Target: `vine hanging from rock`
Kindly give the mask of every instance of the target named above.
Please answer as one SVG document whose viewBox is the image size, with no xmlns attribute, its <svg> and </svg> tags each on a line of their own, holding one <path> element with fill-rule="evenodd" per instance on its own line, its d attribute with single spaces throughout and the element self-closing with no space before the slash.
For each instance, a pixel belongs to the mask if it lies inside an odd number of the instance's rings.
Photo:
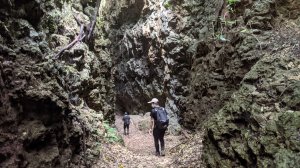
<svg viewBox="0 0 300 168">
<path fill-rule="evenodd" d="M 54 59 L 58 59 L 63 53 L 65 51 L 70 49 L 77 43 L 83 41 L 87 43 L 89 43 L 91 39 L 96 23 L 96 20 L 98 16 L 100 5 L 101 0 L 97 0 L 94 10 L 94 14 L 92 19 L 90 23 L 86 25 L 85 25 L 74 15 L 73 14 L 75 21 L 76 19 L 77 24 L 80 25 L 80 30 L 78 34 L 73 41 L 58 52 L 54 57 Z"/>
</svg>

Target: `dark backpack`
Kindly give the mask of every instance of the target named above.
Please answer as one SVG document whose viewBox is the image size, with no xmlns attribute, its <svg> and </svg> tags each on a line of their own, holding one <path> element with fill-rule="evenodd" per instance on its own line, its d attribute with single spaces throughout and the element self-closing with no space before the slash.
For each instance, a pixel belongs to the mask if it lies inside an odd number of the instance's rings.
<svg viewBox="0 0 300 168">
<path fill-rule="evenodd" d="M 130 116 L 129 115 L 125 115 L 123 118 L 124 124 L 129 125 L 130 123 Z"/>
<path fill-rule="evenodd" d="M 166 110 L 162 107 L 157 107 L 159 108 L 155 108 L 157 119 L 156 124 L 158 129 L 167 129 L 168 125 L 169 125 L 169 121 Z"/>
</svg>

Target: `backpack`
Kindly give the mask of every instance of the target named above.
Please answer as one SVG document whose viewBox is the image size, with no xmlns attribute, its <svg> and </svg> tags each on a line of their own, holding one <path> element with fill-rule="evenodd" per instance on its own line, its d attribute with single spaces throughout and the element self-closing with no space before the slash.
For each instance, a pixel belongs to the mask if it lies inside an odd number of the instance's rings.
<svg viewBox="0 0 300 168">
<path fill-rule="evenodd" d="M 125 115 L 123 118 L 124 124 L 129 125 L 130 123 L 130 119 L 129 115 Z"/>
<path fill-rule="evenodd" d="M 155 108 L 157 119 L 156 124 L 158 129 L 167 129 L 168 125 L 169 125 L 169 121 L 166 110 L 162 107 L 157 107 L 159 108 Z"/>
</svg>

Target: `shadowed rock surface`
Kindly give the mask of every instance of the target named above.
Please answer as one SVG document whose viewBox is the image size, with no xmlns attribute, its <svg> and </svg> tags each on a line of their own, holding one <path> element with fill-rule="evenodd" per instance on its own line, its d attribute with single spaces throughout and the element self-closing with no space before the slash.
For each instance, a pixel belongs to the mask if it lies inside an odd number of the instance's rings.
<svg viewBox="0 0 300 168">
<path fill-rule="evenodd" d="M 300 126 L 299 95 L 299 47 L 298 42 L 300 37 L 299 20 L 299 12 L 294 11 L 300 9 L 300 2 L 292 1 L 288 2 L 274 1 L 255 1 L 242 11 L 244 23 L 246 29 L 240 31 L 237 35 L 245 38 L 241 45 L 234 51 L 233 56 L 246 49 L 247 53 L 243 54 L 241 59 L 242 63 L 249 60 L 256 61 L 247 73 L 241 78 L 242 80 L 238 85 L 238 90 L 232 93 L 230 98 L 216 115 L 209 119 L 205 124 L 203 157 L 208 167 L 218 167 L 222 166 L 233 167 L 298 167 L 299 159 L 299 130 Z M 245 40 L 250 38 L 254 41 L 253 49 L 250 44 L 243 46 Z M 289 8 L 292 6 L 291 15 L 287 17 L 284 8 Z M 252 65 L 247 62 L 247 66 Z M 245 32 L 246 36 L 242 36 Z M 238 70 L 239 73 L 243 71 Z"/>
<path fill-rule="evenodd" d="M 297 161 L 298 141 L 286 137 L 287 142 L 281 143 L 276 139 L 273 143 L 282 147 L 276 147 L 276 151 L 270 151 L 271 143 L 263 143 L 253 150 L 248 143 L 253 143 L 244 136 L 244 132 L 248 132 L 250 137 L 257 136 L 263 138 L 281 139 L 275 135 L 270 136 L 268 131 L 259 129 L 262 121 L 255 121 L 258 111 L 265 109 L 258 113 L 273 114 L 271 106 L 283 109 L 278 114 L 293 111 L 293 115 L 290 119 L 294 126 L 284 126 L 284 130 L 292 131 L 294 137 L 299 134 L 298 117 L 298 100 L 293 100 L 293 105 L 283 101 L 290 101 L 291 97 L 284 98 L 284 95 L 297 94 L 298 85 L 288 83 L 299 83 L 297 77 L 290 80 L 288 76 L 298 76 L 298 55 L 299 25 L 299 3 L 295 1 L 242 1 L 238 2 L 220 1 L 189 1 L 164 1 L 157 3 L 148 0 L 141 12 L 139 20 L 133 19 L 121 25 L 113 25 L 113 33 L 119 45 L 113 50 L 116 56 L 116 89 L 117 93 L 116 106 L 121 111 L 130 111 L 134 113 L 143 113 L 149 99 L 157 96 L 167 108 L 174 119 L 171 123 L 171 129 L 179 131 L 178 122 L 187 128 L 194 129 L 205 129 L 204 138 L 204 159 L 208 167 L 215 167 L 226 166 L 231 167 L 242 166 L 246 167 L 257 166 L 278 166 L 293 167 Z M 260 92 L 266 92 L 267 96 L 255 99 L 244 92 L 245 85 L 253 85 L 252 91 Z M 283 65 L 296 67 L 293 71 L 280 72 Z M 264 82 L 269 80 L 276 83 L 282 83 L 281 90 L 273 90 L 276 85 L 271 82 Z M 235 103 L 237 94 L 246 94 L 246 98 L 241 98 Z M 201 164 L 201 160 L 189 159 L 190 163 Z M 286 92 L 285 87 L 289 88 L 293 86 L 293 93 Z M 255 74 L 255 79 L 247 79 L 250 74 Z M 264 88 L 259 89 L 261 82 L 265 83 Z M 188 162 L 178 159 L 177 164 Z M 284 146 L 292 143 L 297 143 L 290 147 Z M 278 77 L 273 77 L 275 72 L 279 72 Z M 280 77 L 283 72 L 288 77 Z M 276 122 L 277 118 L 271 118 L 272 122 Z M 276 63 L 280 57 L 282 63 Z M 198 140 L 194 137 L 190 143 Z M 129 9 L 130 5 L 121 7 Z M 238 106 L 247 107 L 234 109 Z M 282 127 L 280 123 L 277 123 L 278 127 Z M 191 149 L 192 145 L 185 148 Z M 267 64 L 261 63 L 267 60 Z M 265 148 L 269 152 L 264 152 Z"/>
<path fill-rule="evenodd" d="M 4 167 L 75 167 L 91 165 L 98 154 L 99 143 L 104 134 L 102 123 L 104 117 L 108 120 L 113 120 L 113 104 L 109 103 L 114 100 L 112 77 L 110 71 L 112 65 L 109 53 L 99 47 L 97 42 L 88 47 L 85 43 L 78 43 L 70 50 L 66 52 L 57 60 L 53 59 L 54 55 L 63 47 L 73 40 L 79 31 L 79 27 L 73 17 L 72 13 L 76 14 L 84 23 L 89 21 L 89 13 L 84 13 L 93 7 L 94 3 L 82 1 L 64 1 L 60 0 L 44 1 L 18 1 L 2 0 L 0 10 L 0 39 L 1 43 L 0 49 L 0 165 Z M 101 32 L 97 31 L 94 37 L 99 37 Z"/>
<path fill-rule="evenodd" d="M 194 131 L 195 135 L 189 137 L 171 151 L 180 154 L 168 159 L 168 165 L 182 167 L 194 166 L 221 167 L 297 167 L 299 162 L 300 138 L 300 90 L 300 64 L 299 60 L 300 56 L 300 2 L 296 0 L 242 0 L 238 1 L 200 0 L 102 0 L 92 41 L 78 43 L 70 49 L 65 51 L 58 59 L 54 59 L 55 55 L 78 35 L 80 27 L 74 17 L 87 26 L 84 30 L 88 29 L 96 1 L 92 0 L 56 0 L 42 1 L 0 0 L 0 167 L 80 167 L 101 166 L 102 160 L 108 165 L 118 165 L 111 160 L 104 160 L 126 151 L 123 147 L 111 148 L 107 141 L 110 127 L 104 121 L 114 122 L 115 113 L 146 114 L 150 111 L 150 105 L 146 103 L 154 97 L 158 98 L 170 115 L 169 133 L 174 134 L 185 134 L 186 129 Z M 131 152 L 138 160 L 129 163 L 142 162 L 144 158 L 137 157 Z"/>
</svg>

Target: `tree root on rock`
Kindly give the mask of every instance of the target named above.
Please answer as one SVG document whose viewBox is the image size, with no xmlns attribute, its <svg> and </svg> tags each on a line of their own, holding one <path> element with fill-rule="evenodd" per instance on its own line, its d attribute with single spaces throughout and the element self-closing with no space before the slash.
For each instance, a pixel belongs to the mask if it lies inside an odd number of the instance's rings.
<svg viewBox="0 0 300 168">
<path fill-rule="evenodd" d="M 91 38 L 96 24 L 96 20 L 97 18 L 100 5 L 101 0 L 97 0 L 96 5 L 94 9 L 94 13 L 92 21 L 87 25 L 85 25 L 79 21 L 79 20 L 75 15 L 74 18 L 79 26 L 80 24 L 80 29 L 79 33 L 74 40 L 60 51 L 54 56 L 54 59 L 58 59 L 62 54 L 65 50 L 69 50 L 70 49 L 78 42 L 84 41 L 87 43 L 89 42 Z M 88 31 L 85 31 L 86 30 Z"/>
</svg>

